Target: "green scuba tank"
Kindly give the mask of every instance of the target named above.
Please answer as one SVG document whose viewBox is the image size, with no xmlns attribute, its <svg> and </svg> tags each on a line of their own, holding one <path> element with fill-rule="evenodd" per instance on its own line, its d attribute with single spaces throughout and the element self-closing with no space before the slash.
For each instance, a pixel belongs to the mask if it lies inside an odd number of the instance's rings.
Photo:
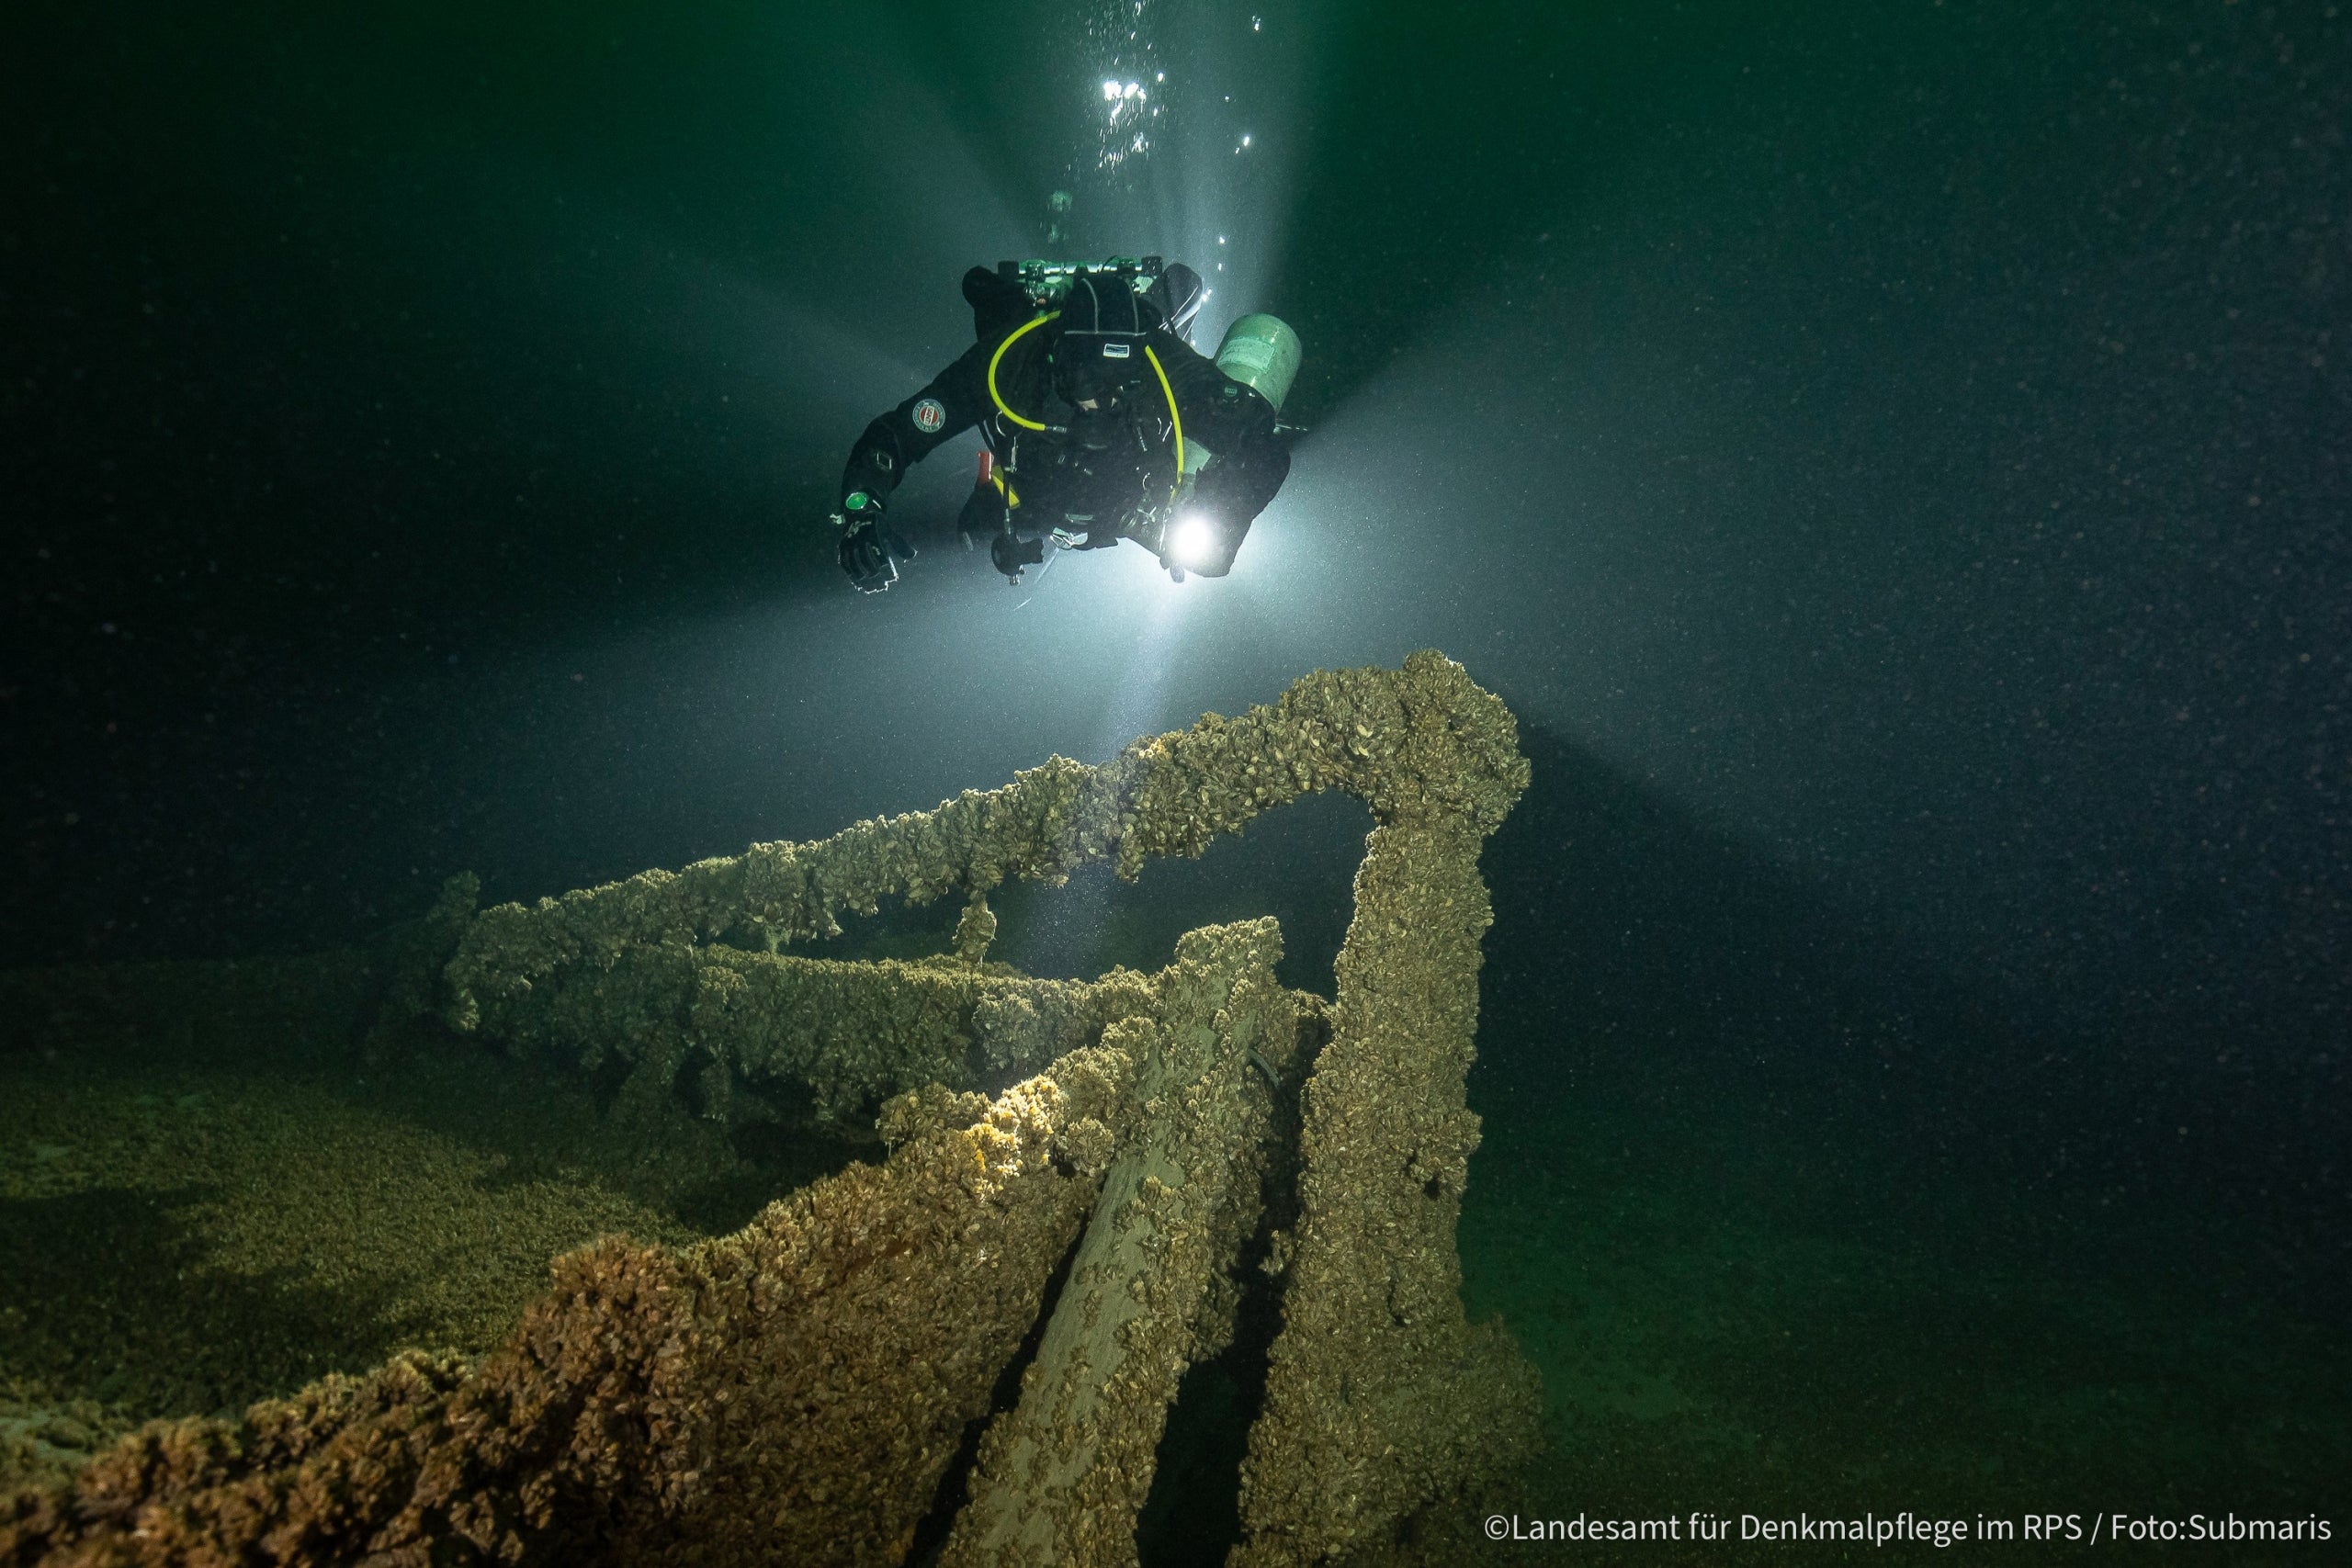
<svg viewBox="0 0 2352 1568">
<path fill-rule="evenodd" d="M 1303 344 L 1294 329 L 1278 318 L 1267 313 L 1252 313 L 1239 318 L 1229 326 L 1214 358 L 1223 373 L 1258 391 L 1279 413 L 1303 359 Z M 1186 488 L 1214 455 L 1197 441 L 1187 441 L 1182 479 Z"/>
<path fill-rule="evenodd" d="M 1304 351 L 1298 335 L 1288 324 L 1270 314 L 1252 313 L 1236 320 L 1227 330 L 1215 357 L 1216 364 L 1227 376 L 1254 389 L 1279 412 L 1299 368 Z"/>
</svg>

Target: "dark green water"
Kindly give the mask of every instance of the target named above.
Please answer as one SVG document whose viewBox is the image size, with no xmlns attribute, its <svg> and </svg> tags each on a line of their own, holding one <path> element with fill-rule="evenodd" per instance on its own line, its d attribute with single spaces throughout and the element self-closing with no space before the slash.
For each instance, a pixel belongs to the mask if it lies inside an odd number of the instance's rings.
<svg viewBox="0 0 2352 1568">
<path fill-rule="evenodd" d="M 2347 1519 L 2346 824 L 2346 18 L 2323 4 L 1210 5 L 1114 6 L 239 7 L 176 17 L 124 6 L 16 5 L 0 23 L 0 493 L 7 497 L 0 963 L 219 956 L 325 946 L 420 911 L 452 870 L 524 897 L 840 825 L 1272 695 L 1303 671 L 1444 648 L 1520 714 L 1535 784 L 1487 857 L 1496 903 L 1474 1103 L 1489 1120 L 1463 1228 L 1473 1307 L 1503 1313 L 1545 1371 L 1551 1452 L 1514 1504 L 1522 1514 L 2140 1512 Z M 849 440 L 968 342 L 961 269 L 1047 247 L 1228 260 L 1214 310 L 1276 310 L 1306 338 L 1294 475 L 1227 582 L 1179 596 L 1129 561 L 1073 559 L 1025 604 L 955 544 L 960 446 L 903 492 L 922 558 L 881 601 L 842 588 L 822 520 Z M 1304 982 L 1337 944 L 1352 828 L 1319 818 L 1158 893 L 1081 888 L 1022 932 L 1023 961 L 1076 973 L 1207 918 L 1279 908 Z M 1101 82 L 1150 82 L 1150 147 L 1104 111 Z"/>
</svg>

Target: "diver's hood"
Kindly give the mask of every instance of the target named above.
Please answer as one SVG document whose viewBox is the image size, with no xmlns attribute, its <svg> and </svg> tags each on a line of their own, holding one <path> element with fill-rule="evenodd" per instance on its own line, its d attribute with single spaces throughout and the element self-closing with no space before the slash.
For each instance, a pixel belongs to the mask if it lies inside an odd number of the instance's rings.
<svg viewBox="0 0 2352 1568">
<path fill-rule="evenodd" d="M 1145 349 L 1150 333 L 1163 323 L 1157 307 L 1120 276 L 1080 272 L 1074 276 L 1061 302 L 1054 354 L 1057 390 L 1072 404 L 1087 400 L 1115 400 L 1146 371 Z"/>
</svg>

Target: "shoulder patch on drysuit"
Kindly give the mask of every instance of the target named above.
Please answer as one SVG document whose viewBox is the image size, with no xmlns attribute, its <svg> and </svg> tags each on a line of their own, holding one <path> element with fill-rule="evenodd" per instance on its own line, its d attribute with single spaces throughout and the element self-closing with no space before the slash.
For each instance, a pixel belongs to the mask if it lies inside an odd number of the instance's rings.
<svg viewBox="0 0 2352 1568">
<path fill-rule="evenodd" d="M 917 402 L 910 412 L 910 421 L 918 430 L 925 434 L 935 434 L 944 427 L 946 413 L 943 403 L 938 399 L 925 398 Z"/>
</svg>

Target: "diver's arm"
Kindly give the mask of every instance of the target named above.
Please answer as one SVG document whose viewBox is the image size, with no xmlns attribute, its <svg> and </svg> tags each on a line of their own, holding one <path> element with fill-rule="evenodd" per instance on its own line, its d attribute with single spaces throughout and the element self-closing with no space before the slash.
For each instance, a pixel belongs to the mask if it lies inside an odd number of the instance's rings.
<svg viewBox="0 0 2352 1568">
<path fill-rule="evenodd" d="M 1215 455 L 1196 479 L 1193 496 L 1199 503 L 1217 511 L 1229 524 L 1244 531 L 1277 493 L 1287 477 L 1291 461 L 1288 448 L 1277 433 L 1274 411 L 1256 390 L 1228 380 L 1237 396 L 1221 398 L 1211 416 L 1196 423 L 1187 416 L 1188 435 L 1198 429 L 1198 440 Z"/>
<path fill-rule="evenodd" d="M 884 523 L 885 498 L 898 486 L 906 468 L 976 422 L 979 412 L 976 399 L 985 393 L 985 366 L 977 348 L 966 354 L 899 407 L 873 420 L 854 446 L 842 477 L 840 508 L 833 520 L 841 528 L 836 548 L 839 564 L 859 592 L 885 592 L 898 578 L 897 560 L 913 561 L 917 552 L 902 535 Z"/>
<path fill-rule="evenodd" d="M 1287 477 L 1291 455 L 1277 430 L 1275 411 L 1257 391 L 1226 375 L 1211 359 L 1159 333 L 1153 344 L 1173 389 L 1188 442 L 1195 442 L 1215 455 L 1195 480 L 1191 502 L 1208 514 L 1226 540 L 1221 561 L 1202 570 L 1204 575 L 1223 576 L 1255 518 L 1272 500 Z"/>
<path fill-rule="evenodd" d="M 853 446 L 842 478 L 841 493 L 845 513 L 862 510 L 848 504 L 851 498 L 861 494 L 877 502 L 896 489 L 906 468 L 944 442 L 972 426 L 987 411 L 986 356 L 977 344 L 902 404 L 873 420 Z"/>
</svg>

